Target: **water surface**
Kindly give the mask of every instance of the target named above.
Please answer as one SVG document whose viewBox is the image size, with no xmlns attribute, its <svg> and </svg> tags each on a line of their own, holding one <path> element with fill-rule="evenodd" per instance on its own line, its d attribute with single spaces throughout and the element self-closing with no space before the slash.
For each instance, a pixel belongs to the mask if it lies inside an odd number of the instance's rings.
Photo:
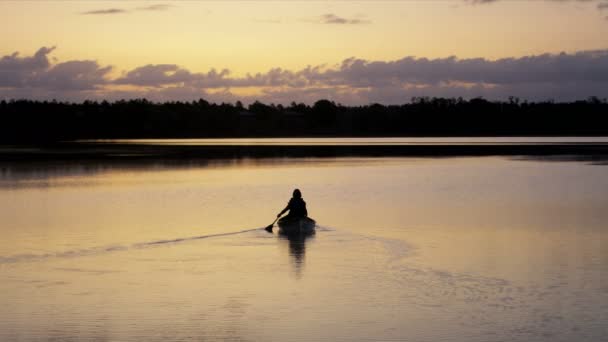
<svg viewBox="0 0 608 342">
<path fill-rule="evenodd" d="M 402 145 L 424 145 L 428 144 L 453 145 L 498 144 L 567 144 L 608 143 L 608 137 L 588 136 L 590 137 L 371 137 L 331 138 L 227 138 L 185 139 L 121 139 L 81 140 L 80 143 L 109 144 L 163 145 L 207 146 L 222 145 L 234 145 L 243 146 L 252 145 L 275 146 L 298 146 L 302 145 L 309 146 L 321 145 L 326 146 L 335 146 L 346 145 L 350 146 L 383 145 L 397 146 Z"/>
<path fill-rule="evenodd" d="M 0 277 L 0 340 L 5 341 L 209 341 L 224 340 L 253 341 L 602 341 L 608 336 L 608 210 L 608 168 L 590 158 L 581 160 L 490 156 L 439 158 L 388 157 L 272 158 L 155 163 L 91 161 L 3 163 L 0 169 Z M 286 204 L 294 187 L 301 188 L 310 213 L 319 223 L 316 235 L 303 239 L 288 239 L 262 230 Z"/>
</svg>

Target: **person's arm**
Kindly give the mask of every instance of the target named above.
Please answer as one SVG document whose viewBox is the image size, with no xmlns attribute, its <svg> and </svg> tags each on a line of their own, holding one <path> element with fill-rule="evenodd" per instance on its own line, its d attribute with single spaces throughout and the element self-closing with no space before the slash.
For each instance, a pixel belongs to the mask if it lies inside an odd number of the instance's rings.
<svg viewBox="0 0 608 342">
<path fill-rule="evenodd" d="M 284 213 L 290 209 L 292 201 L 291 200 L 287 203 L 289 204 L 276 216 L 279 217 L 283 215 L 283 213 Z"/>
</svg>

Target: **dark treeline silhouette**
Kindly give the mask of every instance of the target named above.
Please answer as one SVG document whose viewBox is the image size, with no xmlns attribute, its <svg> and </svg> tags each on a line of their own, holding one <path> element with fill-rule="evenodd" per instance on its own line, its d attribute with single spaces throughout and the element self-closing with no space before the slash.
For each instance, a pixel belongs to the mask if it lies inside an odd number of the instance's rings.
<svg viewBox="0 0 608 342">
<path fill-rule="evenodd" d="M 565 103 L 545 102 L 532 103 L 513 98 L 508 101 L 489 101 L 481 98 L 467 99 L 416 97 L 409 103 L 401 105 L 372 104 L 363 106 L 345 106 L 321 99 L 312 105 L 293 103 L 287 106 L 255 102 L 245 108 L 241 102 L 216 104 L 205 101 L 155 103 L 144 99 L 74 103 L 50 101 L 13 100 L 0 102 L 0 143 L 36 143 L 80 139 L 242 137 L 361 136 L 489 136 L 608 135 L 608 102 L 594 97 L 584 100 Z"/>
</svg>

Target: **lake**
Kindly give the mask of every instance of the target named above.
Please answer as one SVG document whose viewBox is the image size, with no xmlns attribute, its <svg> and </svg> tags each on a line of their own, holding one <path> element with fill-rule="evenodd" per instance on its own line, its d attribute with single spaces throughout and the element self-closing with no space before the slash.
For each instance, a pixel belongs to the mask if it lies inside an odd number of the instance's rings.
<svg viewBox="0 0 608 342">
<path fill-rule="evenodd" d="M 0 341 L 539 341 L 605 341 L 608 337 L 608 167 L 605 150 L 597 156 L 569 149 L 543 150 L 544 146 L 593 145 L 593 151 L 608 141 L 604 138 L 566 138 L 358 139 L 297 139 L 100 141 L 75 143 L 68 154 L 58 156 L 63 149 L 3 147 L 0 165 Z M 294 187 L 301 189 L 310 216 L 317 220 L 317 234 L 304 238 L 288 238 L 263 230 L 287 204 Z M 410 146 L 435 146 L 485 146 L 485 153 L 421 153 L 384 153 Z M 173 158 L 164 148 L 231 146 L 229 156 L 223 152 L 205 159 L 206 150 Z M 504 145 L 541 146 L 541 154 L 492 153 L 493 146 Z M 351 149 L 319 155 L 320 148 L 346 145 Z M 315 146 L 292 154 L 289 147 Z M 273 148 L 257 155 L 254 147 Z M 381 144 L 381 149 L 357 149 Z"/>
</svg>

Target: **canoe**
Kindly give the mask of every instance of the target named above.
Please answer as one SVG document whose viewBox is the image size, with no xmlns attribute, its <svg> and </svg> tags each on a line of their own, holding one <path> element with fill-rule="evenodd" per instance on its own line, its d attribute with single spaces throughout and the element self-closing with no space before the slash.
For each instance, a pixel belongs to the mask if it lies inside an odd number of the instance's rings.
<svg viewBox="0 0 608 342">
<path fill-rule="evenodd" d="M 298 218 L 294 218 L 287 216 L 282 218 L 278 221 L 279 231 L 280 234 L 291 235 L 298 235 L 311 234 L 315 232 L 315 228 L 316 224 L 315 220 L 307 217 Z"/>
</svg>

